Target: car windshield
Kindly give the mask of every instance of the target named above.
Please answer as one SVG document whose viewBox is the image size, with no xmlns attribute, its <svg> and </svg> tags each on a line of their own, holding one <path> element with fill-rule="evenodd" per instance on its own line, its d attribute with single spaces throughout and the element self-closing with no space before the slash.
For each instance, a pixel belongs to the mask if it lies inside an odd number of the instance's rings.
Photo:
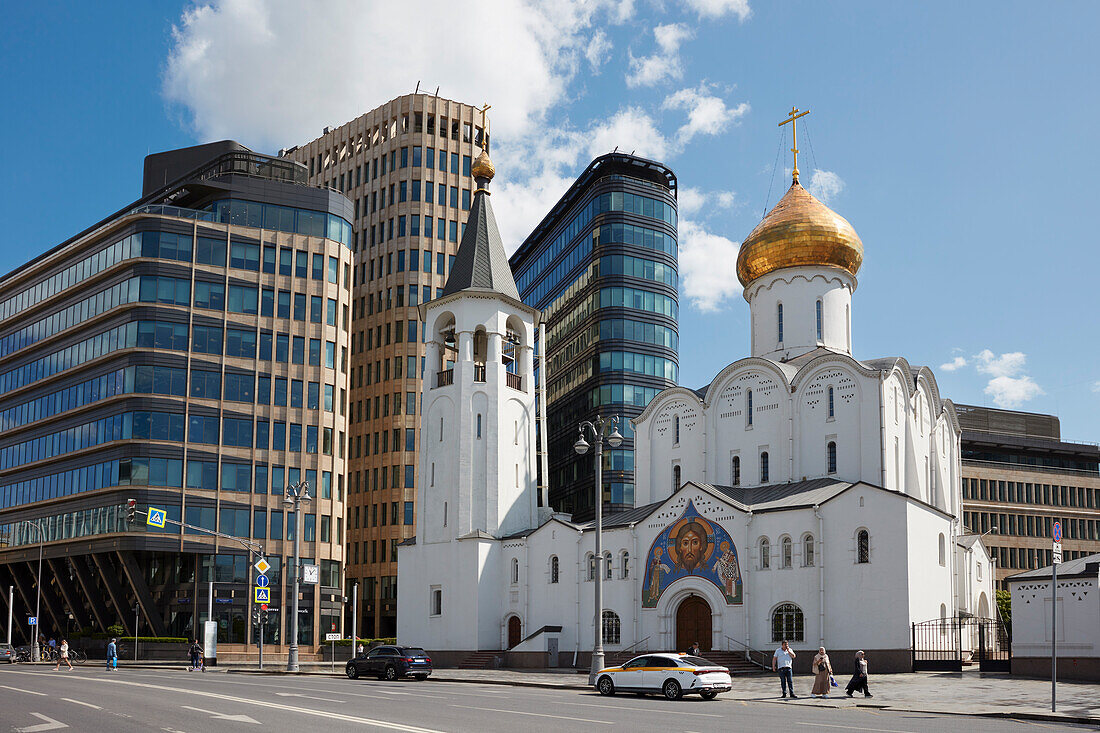
<svg viewBox="0 0 1100 733">
<path fill-rule="evenodd" d="M 680 659 L 680 666 L 691 666 L 702 667 L 717 666 L 712 662 L 699 656 L 682 656 Z"/>
</svg>

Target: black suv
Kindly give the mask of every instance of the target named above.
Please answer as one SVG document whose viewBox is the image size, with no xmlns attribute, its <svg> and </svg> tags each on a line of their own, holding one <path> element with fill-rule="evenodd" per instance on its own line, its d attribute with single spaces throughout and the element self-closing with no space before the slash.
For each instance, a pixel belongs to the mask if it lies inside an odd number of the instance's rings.
<svg viewBox="0 0 1100 733">
<path fill-rule="evenodd" d="M 361 675 L 372 675 L 381 679 L 396 680 L 407 676 L 423 681 L 432 673 L 431 661 L 424 649 L 412 647 L 379 646 L 362 655 L 349 660 L 345 670 L 349 679 L 356 679 Z"/>
</svg>

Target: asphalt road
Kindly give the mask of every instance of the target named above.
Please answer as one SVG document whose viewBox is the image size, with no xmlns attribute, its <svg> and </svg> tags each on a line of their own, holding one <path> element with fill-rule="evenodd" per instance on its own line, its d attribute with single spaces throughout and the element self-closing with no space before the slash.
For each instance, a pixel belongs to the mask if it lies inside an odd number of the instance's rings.
<svg viewBox="0 0 1100 733">
<path fill-rule="evenodd" d="M 54 672 L 51 667 L 0 666 L 0 729 L 36 733 L 61 729 L 106 733 L 153 730 L 168 733 L 191 733 L 247 731 L 282 733 L 322 730 L 326 733 L 367 730 L 422 732 L 509 731 L 538 732 L 623 730 L 628 731 L 700 731 L 781 730 L 785 733 L 839 733 L 846 730 L 876 733 L 932 733 L 940 731 L 1008 733 L 1084 727 L 955 716 L 902 713 L 868 709 L 823 709 L 792 703 L 744 702 L 719 698 L 711 703 L 693 697 L 672 703 L 659 698 L 622 695 L 606 698 L 590 692 L 433 681 L 388 683 L 372 680 L 351 680 L 326 677 L 288 677 L 123 669 L 110 673 L 87 664 L 73 672 Z"/>
</svg>

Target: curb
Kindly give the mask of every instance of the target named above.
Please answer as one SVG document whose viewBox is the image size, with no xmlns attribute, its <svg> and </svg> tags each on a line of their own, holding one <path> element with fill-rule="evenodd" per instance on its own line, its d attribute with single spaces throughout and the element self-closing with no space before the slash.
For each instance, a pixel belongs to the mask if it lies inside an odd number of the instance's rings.
<svg viewBox="0 0 1100 733">
<path fill-rule="evenodd" d="M 884 704 L 855 702 L 851 707 L 890 711 L 965 717 L 978 717 L 995 719 L 1052 722 L 1068 724 L 1100 725 L 1100 717 L 1049 713 L 1015 712 L 995 712 L 981 711 L 973 712 L 938 710 Z M 787 701 L 772 699 L 745 699 L 733 698 L 740 702 L 788 705 Z M 807 702 L 798 706 L 802 707 L 837 709 L 841 706 Z"/>
</svg>

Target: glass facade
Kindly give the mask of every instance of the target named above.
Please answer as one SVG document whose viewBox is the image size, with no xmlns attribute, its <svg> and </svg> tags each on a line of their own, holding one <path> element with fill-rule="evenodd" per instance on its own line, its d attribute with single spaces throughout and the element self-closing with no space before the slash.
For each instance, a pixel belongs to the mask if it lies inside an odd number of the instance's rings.
<svg viewBox="0 0 1100 733">
<path fill-rule="evenodd" d="M 617 450 L 604 449 L 602 500 L 609 511 L 633 507 L 633 436 L 628 422 L 661 390 L 676 384 L 678 377 L 677 217 L 674 175 L 660 164 L 626 155 L 612 154 L 596 159 L 510 260 L 523 301 L 543 311 L 547 372 L 546 405 L 550 474 L 550 503 L 555 510 L 572 513 L 577 520 L 593 516 L 595 499 L 593 455 L 577 456 L 572 448 L 579 421 L 618 415 L 625 444 Z"/>
<path fill-rule="evenodd" d="M 304 507 L 302 551 L 330 570 L 322 584 L 341 586 L 345 559 L 341 539 L 346 488 L 348 351 L 351 345 L 352 259 L 349 200 L 281 177 L 255 185 L 256 172 L 218 188 L 188 187 L 186 177 L 164 195 L 176 204 L 139 203 L 2 279 L 0 292 L 15 294 L 0 302 L 0 582 L 22 580 L 22 547 L 45 541 L 44 556 L 58 558 L 65 577 L 43 579 L 69 598 L 58 585 L 115 586 L 132 611 L 120 615 L 84 591 L 72 618 L 77 627 L 120 623 L 132 634 L 134 602 L 145 605 L 141 633 L 164 636 L 193 635 L 205 617 L 206 578 L 217 580 L 219 642 L 247 644 L 256 633 L 238 620 L 249 618 L 251 559 L 236 537 L 258 541 L 275 569 L 287 565 L 295 528 L 283 515 L 281 497 L 287 484 L 307 480 L 314 500 Z M 126 521 L 127 498 L 199 529 Z M 278 641 L 285 591 L 278 573 L 272 577 L 268 644 Z M 309 589 L 303 619 L 320 619 L 331 596 Z M 67 620 L 43 608 L 42 633 L 60 634 Z M 314 643 L 320 632 L 313 622 L 300 631 L 303 643 Z M 258 192 L 277 194 L 280 206 L 255 200 Z M 280 175 L 296 166 L 283 160 Z M 226 535 L 217 541 L 202 528 Z"/>
</svg>

